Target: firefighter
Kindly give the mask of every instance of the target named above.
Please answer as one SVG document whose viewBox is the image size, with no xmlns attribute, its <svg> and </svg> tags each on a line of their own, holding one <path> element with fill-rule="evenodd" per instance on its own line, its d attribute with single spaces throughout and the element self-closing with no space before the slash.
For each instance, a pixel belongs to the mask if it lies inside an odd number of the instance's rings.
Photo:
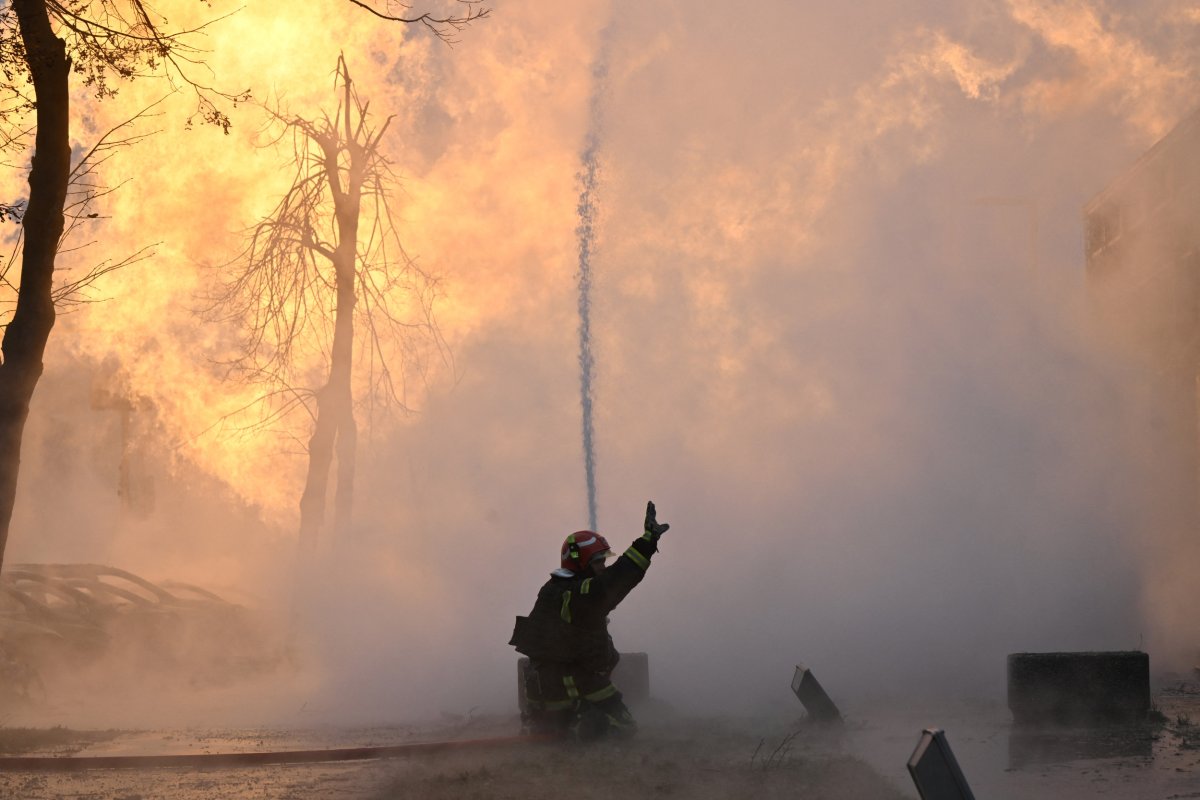
<svg viewBox="0 0 1200 800">
<path fill-rule="evenodd" d="M 584 741 L 608 735 L 631 736 L 637 727 L 610 675 L 619 658 L 608 631 L 608 615 L 643 578 L 661 536 L 670 526 L 657 521 L 654 502 L 647 503 L 643 534 L 609 567 L 605 560 L 612 555 L 607 540 L 598 533 L 583 530 L 569 535 L 563 543 L 559 567 L 540 591 L 529 617 L 518 617 L 510 644 L 530 658 L 524 686 L 528 709 L 522 718 L 528 732 L 565 734 Z"/>
</svg>

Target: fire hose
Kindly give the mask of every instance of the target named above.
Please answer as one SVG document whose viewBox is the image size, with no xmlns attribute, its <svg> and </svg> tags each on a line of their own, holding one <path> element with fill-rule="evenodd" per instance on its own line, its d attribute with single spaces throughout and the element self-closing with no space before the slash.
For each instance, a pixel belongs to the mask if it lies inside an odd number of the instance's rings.
<svg viewBox="0 0 1200 800">
<path fill-rule="evenodd" d="M 35 771 L 68 772 L 96 769 L 142 769 L 176 767 L 237 767 L 373 760 L 416 756 L 461 749 L 496 747 L 529 742 L 549 741 L 557 737 L 542 735 L 518 735 L 487 738 L 410 743 L 397 745 L 255 752 L 144 755 L 76 756 L 22 756 L 0 757 L 0 772 Z"/>
</svg>

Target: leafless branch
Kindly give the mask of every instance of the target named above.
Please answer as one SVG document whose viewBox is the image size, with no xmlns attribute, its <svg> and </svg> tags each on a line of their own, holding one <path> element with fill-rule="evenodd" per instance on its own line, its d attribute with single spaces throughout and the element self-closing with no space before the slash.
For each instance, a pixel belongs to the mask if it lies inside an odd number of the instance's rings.
<svg viewBox="0 0 1200 800">
<path fill-rule="evenodd" d="M 291 386 L 281 386 L 262 393 L 233 411 L 222 415 L 212 423 L 192 436 L 188 441 L 194 441 L 219 428 L 223 429 L 227 428 L 242 438 L 266 429 L 298 407 L 305 409 L 310 416 L 314 416 L 311 404 L 314 396 L 311 391 Z M 251 425 L 242 424 L 228 425 L 254 408 L 268 408 L 268 413 Z M 271 401 L 282 397 L 282 402 L 272 406 Z"/>
<path fill-rule="evenodd" d="M 472 23 L 490 16 L 491 9 L 483 5 L 483 0 L 457 0 L 465 9 L 465 13 L 439 17 L 431 12 L 405 16 L 412 11 L 411 6 L 391 0 L 387 3 L 387 11 L 380 11 L 371 3 L 364 0 L 347 0 L 352 4 L 383 20 L 408 24 L 421 24 L 448 45 L 452 46 L 458 42 L 457 35 Z M 405 9 L 402 13 L 393 9 Z"/>
<path fill-rule="evenodd" d="M 148 245 L 117 261 L 106 260 L 91 266 L 83 276 L 62 282 L 56 286 L 52 292 L 52 297 L 57 308 L 61 311 L 69 311 L 78 306 L 101 301 L 104 298 L 97 298 L 89 294 L 98 280 L 108 274 L 147 259 L 154 255 L 154 245 Z"/>
<path fill-rule="evenodd" d="M 159 115 L 155 110 L 166 98 L 161 98 L 103 132 L 87 150 L 82 153 L 70 171 L 64 210 L 65 224 L 58 248 L 59 255 L 78 253 L 98 244 L 95 239 L 75 243 L 83 226 L 105 218 L 101 211 L 95 209 L 102 200 L 125 186 L 129 181 L 123 181 L 113 186 L 104 185 L 100 176 L 101 168 L 120 151 L 136 144 L 155 134 L 158 130 L 137 130 L 137 123 Z M 97 295 L 97 286 L 105 275 L 151 258 L 157 245 L 146 245 L 125 256 L 115 259 L 104 259 L 91 265 L 81 274 L 72 274 L 72 267 L 60 266 L 55 272 L 55 284 L 51 290 L 51 299 L 58 311 L 70 311 L 103 299 Z M 13 240 L 13 247 L 0 264 L 0 288 L 12 296 L 18 289 L 8 277 L 19 261 L 23 229 L 18 228 Z M 4 327 L 14 302 L 6 300 L 0 303 L 0 328 Z M 18 201 L 10 206 L 0 206 L 0 218 L 6 208 L 16 208 L 18 215 L 24 201 Z"/>
</svg>

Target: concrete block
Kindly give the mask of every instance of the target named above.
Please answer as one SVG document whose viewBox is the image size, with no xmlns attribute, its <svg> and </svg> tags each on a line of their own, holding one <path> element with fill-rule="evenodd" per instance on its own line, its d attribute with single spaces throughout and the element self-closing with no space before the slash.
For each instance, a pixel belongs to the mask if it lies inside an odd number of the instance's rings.
<svg viewBox="0 0 1200 800">
<path fill-rule="evenodd" d="M 1116 651 L 1112 652 L 1066 652 L 1009 654 L 1007 661 L 1008 681 L 1008 705 L 1017 723 L 1089 724 L 1144 720 L 1150 708 L 1149 659 L 1146 653 L 1138 651 Z"/>
<path fill-rule="evenodd" d="M 922 800 L 974 800 L 974 796 L 953 754 L 942 730 L 932 728 L 924 730 L 916 748 L 907 763 L 907 767 Z"/>
<path fill-rule="evenodd" d="M 611 677 L 612 682 L 621 692 L 625 703 L 631 707 L 646 703 L 650 697 L 648 654 L 643 652 L 620 653 L 620 660 Z M 529 657 L 520 657 L 518 661 L 517 684 L 518 707 L 523 714 L 526 709 L 526 704 L 524 686 L 525 674 L 529 664 Z"/>
<path fill-rule="evenodd" d="M 620 660 L 612 675 L 612 681 L 621 692 L 626 703 L 631 706 L 643 704 L 650 699 L 650 686 L 648 654 L 644 652 L 621 653 Z"/>
<path fill-rule="evenodd" d="M 809 669 L 801 664 L 797 664 L 791 686 L 792 690 L 804 706 L 810 719 L 820 722 L 840 722 L 842 718 L 839 710 Z"/>
</svg>

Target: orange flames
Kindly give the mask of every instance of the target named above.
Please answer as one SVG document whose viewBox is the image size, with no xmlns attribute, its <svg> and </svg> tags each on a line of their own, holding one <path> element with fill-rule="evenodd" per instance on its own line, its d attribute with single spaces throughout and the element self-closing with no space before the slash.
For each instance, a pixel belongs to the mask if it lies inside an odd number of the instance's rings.
<svg viewBox="0 0 1200 800">
<path fill-rule="evenodd" d="M 498 324 L 558 336 L 574 327 L 571 293 L 578 160 L 591 84 L 589 69 L 604 15 L 592 8 L 509 3 L 466 32 L 453 50 L 412 28 L 389 25 L 332 0 L 287 8 L 254 3 L 213 24 L 196 40 L 209 52 L 192 77 L 227 90 L 249 89 L 256 101 L 234 110 L 231 135 L 204 126 L 184 130 L 195 98 L 182 86 L 140 124 L 161 132 L 110 162 L 104 176 L 110 185 L 129 179 L 84 234 L 98 243 L 62 260 L 80 266 L 155 243 L 155 257 L 108 276 L 98 288 L 108 300 L 62 319 L 51 344 L 95 360 L 118 359 L 135 394 L 150 399 L 177 450 L 285 523 L 294 512 L 301 482 L 304 419 L 282 435 L 238 434 L 239 412 L 254 402 L 255 390 L 224 381 L 216 362 L 229 353 L 235 332 L 197 319 L 200 296 L 242 246 L 242 232 L 271 209 L 290 176 L 290 148 L 264 142 L 259 102 L 305 116 L 332 106 L 335 57 L 344 50 L 359 90 L 377 116 L 396 115 L 386 146 L 405 185 L 396 202 L 398 228 L 409 253 L 444 280 L 436 313 L 451 351 Z M 748 312 L 741 295 L 772 252 L 804 265 L 832 216 L 852 214 L 836 204 L 854 182 L 885 180 L 937 157 L 951 133 L 948 122 L 964 103 L 992 109 L 1026 123 L 1116 102 L 1132 129 L 1148 140 L 1170 123 L 1184 78 L 1175 58 L 1154 52 L 1082 0 L 1052 4 L 1012 0 L 993 9 L 996 23 L 984 33 L 969 24 L 916 22 L 892 35 L 890 48 L 852 76 L 804 74 L 795 95 L 705 90 L 707 74 L 717 87 L 727 66 L 688 46 L 688 14 L 665 12 L 660 25 L 617 25 L 601 206 L 621 209 L 622 230 L 603 232 L 604 278 L 620 298 L 662 299 L 667 274 L 685 286 L 679 297 L 722 375 L 719 406 L 748 402 L 751 371 L 758 355 L 778 345 L 776 327 Z M 162 79 L 121 84 L 118 99 L 99 103 L 77 91 L 75 136 L 81 145 L 169 92 Z M 670 102 L 674 90 L 720 125 L 669 119 L 645 123 L 657 91 Z M 823 415 L 839 407 L 835 391 L 816 370 L 801 377 L 809 413 Z M 210 10 L 201 3 L 163 3 L 167 18 L 180 27 L 197 24 Z M 746 52 L 741 57 L 763 59 L 760 74 L 792 74 L 788 56 Z M 639 253 L 664 253 L 662 273 L 627 267 Z M 646 74 L 694 76 L 674 89 L 643 85 Z M 446 363 L 428 378 L 434 386 L 472 365 Z M 1050 70 L 1031 55 L 1035 45 L 1054 56 Z M 5 187 L 9 197 L 19 193 L 20 173 L 10 172 Z M 696 258 L 711 264 L 693 271 L 679 266 Z M 427 386 L 410 386 L 417 407 Z"/>
</svg>

